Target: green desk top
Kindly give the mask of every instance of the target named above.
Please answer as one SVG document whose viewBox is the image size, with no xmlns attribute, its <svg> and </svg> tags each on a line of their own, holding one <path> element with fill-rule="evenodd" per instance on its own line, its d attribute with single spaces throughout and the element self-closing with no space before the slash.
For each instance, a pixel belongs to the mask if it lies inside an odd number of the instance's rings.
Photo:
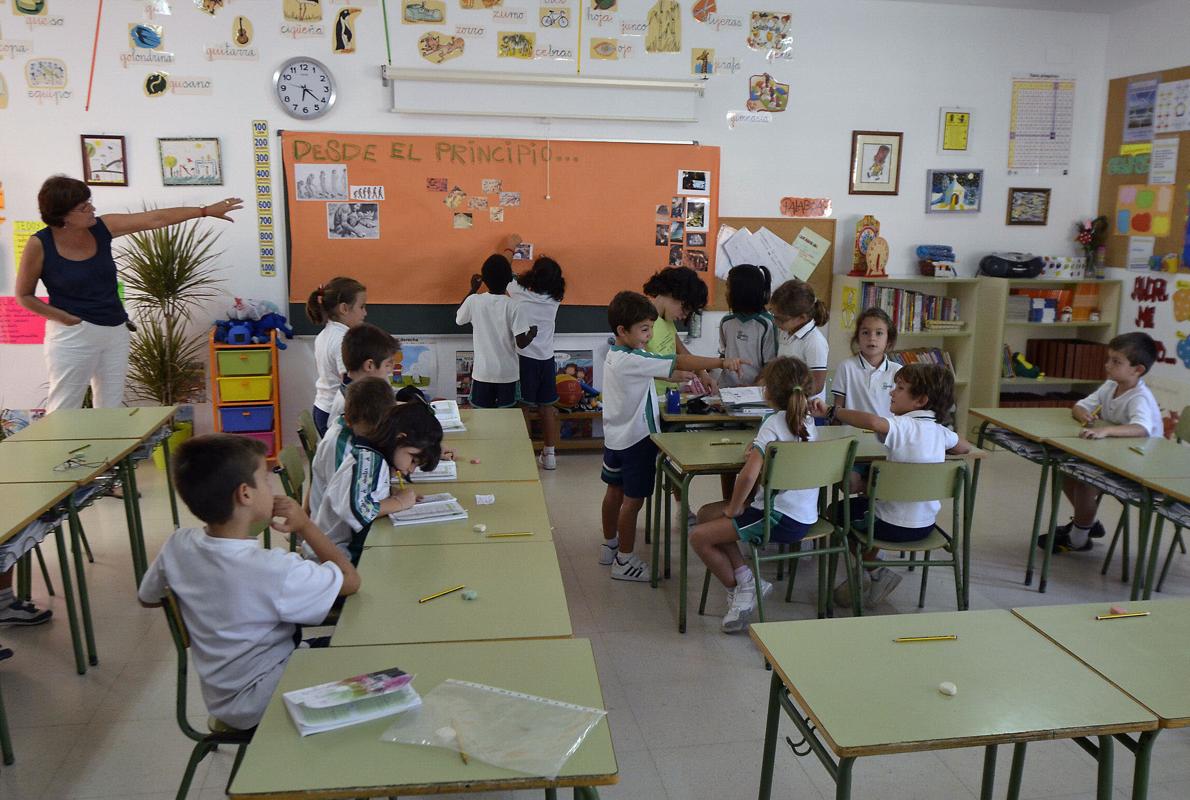
<svg viewBox="0 0 1190 800">
<path fill-rule="evenodd" d="M 663 410 L 660 415 L 663 422 L 673 424 L 724 424 L 729 423 L 759 426 L 763 420 L 764 416 L 751 414 L 734 414 L 727 412 L 714 412 L 706 414 L 692 414 L 684 411 L 674 414 L 669 413 Z"/>
<path fill-rule="evenodd" d="M 568 640 L 464 643 L 297 650 L 291 658 L 229 791 L 232 797 L 299 797 L 308 800 L 329 797 L 378 796 L 541 788 L 549 786 L 600 785 L 616 783 L 618 771 L 606 718 L 592 730 L 553 782 L 496 767 L 473 759 L 465 766 L 455 751 L 381 741 L 380 736 L 395 721 L 391 717 L 303 738 L 298 735 L 281 700 L 280 693 L 397 665 L 416 676 L 413 685 L 423 696 L 446 678 L 472 681 L 595 708 L 604 706 L 590 643 L 582 639 Z"/>
<path fill-rule="evenodd" d="M 0 509 L 3 509 L 3 521 L 0 525 L 0 545 L 4 544 L 14 535 L 66 497 L 75 489 L 72 483 L 16 483 L 0 484 Z"/>
<path fill-rule="evenodd" d="M 331 643 L 336 646 L 565 637 L 573 635 L 554 543 L 541 541 L 509 547 L 495 547 L 483 544 L 406 547 L 372 547 L 365 551 L 358 566 L 363 585 L 359 593 L 345 602 Z M 462 583 L 479 593 L 475 601 L 465 601 L 459 591 L 419 605 L 418 599 Z"/>
<path fill-rule="evenodd" d="M 1162 478 L 1148 479 L 1144 482 L 1150 489 L 1160 492 L 1168 497 L 1184 503 L 1190 503 L 1190 477 L 1184 478 Z"/>
<path fill-rule="evenodd" d="M 105 440 L 0 441 L 0 483 L 42 483 L 47 482 L 77 484 L 86 482 L 108 470 L 140 445 L 140 439 L 109 439 Z M 73 456 L 68 451 L 84 445 L 90 446 L 74 454 L 88 465 L 60 471 L 53 469 Z"/>
<path fill-rule="evenodd" d="M 1071 409 L 1061 408 L 970 408 L 969 414 L 987 420 L 994 426 L 1004 428 L 1033 441 L 1041 441 L 1048 438 L 1065 437 L 1076 437 L 1082 429 L 1081 425 L 1073 419 Z"/>
<path fill-rule="evenodd" d="M 1158 726 L 1156 717 L 1066 652 L 1003 609 L 754 624 L 749 632 L 802 708 L 810 716 L 838 756 L 850 757 L 1150 730 Z M 957 634 L 957 641 L 894 643 L 895 637 Z M 955 683 L 959 692 L 951 698 L 937 689 L 944 680 Z"/>
<path fill-rule="evenodd" d="M 538 469 L 531 444 L 526 436 L 518 439 L 468 439 L 450 440 L 444 444 L 455 452 L 459 482 L 516 481 L 539 481 Z M 432 488 L 437 486 L 448 487 L 452 484 L 448 483 L 424 483 L 426 494 L 445 490 Z M 470 459 L 478 459 L 480 464 L 472 464 Z"/>
<path fill-rule="evenodd" d="M 1130 611 L 1150 611 L 1151 616 L 1097 621 L 1094 616 L 1109 613 L 1111 603 L 1016 608 L 1012 612 L 1160 717 L 1162 727 L 1184 727 L 1190 725 L 1190 661 L 1187 657 L 1187 644 L 1190 640 L 1190 598 L 1122 603 Z"/>
<path fill-rule="evenodd" d="M 381 546 L 498 543 L 521 543 L 537 541 L 552 541 L 552 533 L 541 483 L 534 481 L 437 484 L 446 492 L 452 493 L 469 512 L 468 519 L 459 521 L 396 527 L 385 517 L 375 520 L 366 541 L 368 548 Z M 476 494 L 494 494 L 495 504 L 481 506 L 476 504 Z M 501 538 L 487 538 L 486 534 L 528 532 L 531 536 Z M 475 524 L 485 524 L 488 530 L 481 534 L 472 529 Z M 423 484 L 421 489 L 427 493 L 435 492 Z"/>
<path fill-rule="evenodd" d="M 6 441 L 48 441 L 68 439 L 90 440 L 95 439 L 123 439 L 127 438 L 144 439 L 166 424 L 176 414 L 176 406 L 158 407 L 110 408 L 98 409 L 60 409 L 48 414 L 12 436 Z"/>
<path fill-rule="evenodd" d="M 1096 440 L 1076 438 L 1046 438 L 1045 443 L 1132 480 L 1142 482 L 1154 478 L 1190 478 L 1190 447 L 1163 438 L 1109 438 Z"/>
<path fill-rule="evenodd" d="M 751 431 L 687 431 L 651 434 L 651 438 L 658 448 L 685 473 L 731 469 L 737 469 L 743 464 L 747 450 L 755 436 Z"/>
<path fill-rule="evenodd" d="M 465 432 L 447 432 L 444 437 L 449 441 L 488 439 L 528 439 L 528 433 L 523 413 L 518 409 L 460 409 L 460 416 L 467 428 Z"/>
</svg>

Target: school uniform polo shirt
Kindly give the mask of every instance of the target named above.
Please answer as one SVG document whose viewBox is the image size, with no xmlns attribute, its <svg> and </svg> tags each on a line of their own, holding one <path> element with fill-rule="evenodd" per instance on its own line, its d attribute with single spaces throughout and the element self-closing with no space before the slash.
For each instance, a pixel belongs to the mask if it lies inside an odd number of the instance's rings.
<svg viewBox="0 0 1190 800">
<path fill-rule="evenodd" d="M 750 362 L 741 366 L 739 374 L 722 369 L 719 378 L 720 386 L 732 387 L 755 385 L 765 364 L 773 360 L 777 354 L 777 330 L 770 314 L 762 312 L 753 314 L 728 314 L 721 320 L 719 328 L 719 351 L 721 356 L 727 358 L 737 358 Z"/>
<path fill-rule="evenodd" d="M 774 493 L 772 505 L 774 510 L 799 523 L 812 524 L 819 519 L 818 506 L 819 488 L 787 490 Z M 779 442 L 803 441 L 790 430 L 785 410 L 767 416 L 761 425 L 751 446 L 764 453 L 770 443 Z M 805 424 L 807 434 L 804 441 L 813 441 L 817 438 L 813 417 L 806 417 Z M 764 511 L 764 491 L 758 490 L 752 504 L 753 508 Z"/>
<path fill-rule="evenodd" d="M 470 323 L 473 327 L 473 344 L 475 354 L 472 379 L 486 383 L 500 384 L 517 382 L 520 374 L 514 335 L 516 304 L 507 294 L 475 293 L 466 298 L 456 312 L 456 324 L 461 326 Z"/>
<path fill-rule="evenodd" d="M 653 379 L 670 377 L 676 363 L 676 355 L 659 355 L 619 345 L 610 348 L 606 357 L 603 376 L 603 425 L 605 446 L 612 450 L 624 450 L 660 430 L 660 415 L 657 397 L 653 389 Z"/>
<path fill-rule="evenodd" d="M 1092 415 L 1098 407 L 1099 418 L 1110 424 L 1117 425 L 1137 424 L 1144 428 L 1149 437 L 1164 437 L 1164 428 L 1160 410 L 1154 396 L 1142 379 L 1135 387 L 1116 396 L 1118 383 L 1112 380 L 1107 380 L 1093 393 L 1077 403 L 1078 407 Z"/>
<path fill-rule="evenodd" d="M 353 535 L 371 524 L 380 515 L 380 502 L 390 496 L 390 467 L 378 451 L 358 443 L 352 443 L 346 450 L 338 468 L 327 485 L 312 520 L 327 535 L 328 539 L 348 555 Z"/>
<path fill-rule="evenodd" d="M 946 451 L 956 445 L 959 439 L 955 432 L 937 423 L 933 411 L 919 410 L 900 415 L 885 416 L 890 430 L 881 438 L 889 452 L 887 460 L 914 463 L 939 463 L 945 460 Z M 936 500 L 916 502 L 875 500 L 875 511 L 877 518 L 891 524 L 909 528 L 921 528 L 933 525 L 942 504 Z"/>
<path fill-rule="evenodd" d="M 651 337 L 645 348 L 648 353 L 663 356 L 675 355 L 677 351 L 677 330 L 675 324 L 659 316 L 654 322 Z M 664 394 L 668 388 L 675 388 L 679 385 L 675 382 L 657 379 L 654 383 L 657 394 Z"/>
<path fill-rule="evenodd" d="M 798 358 L 805 362 L 811 371 L 825 371 L 828 366 L 828 354 L 829 350 L 827 340 L 819 328 L 810 320 L 792 335 L 782 335 L 778 350 L 778 355 Z M 825 400 L 825 384 L 824 391 L 815 396 Z"/>
<path fill-rule="evenodd" d="M 341 463 L 352 443 L 352 432 L 346 424 L 343 415 L 339 414 L 331 417 L 328 423 L 327 431 L 318 444 L 311 465 L 311 478 L 309 492 L 309 506 L 312 511 L 319 507 L 323 494 Z"/>
<path fill-rule="evenodd" d="M 895 374 L 902 367 L 885 357 L 881 365 L 872 367 L 862 355 L 857 354 L 840 363 L 831 382 L 831 391 L 836 397 L 836 403 L 844 408 L 858 410 L 884 417 L 890 416 L 890 394 L 895 384 Z"/>
</svg>

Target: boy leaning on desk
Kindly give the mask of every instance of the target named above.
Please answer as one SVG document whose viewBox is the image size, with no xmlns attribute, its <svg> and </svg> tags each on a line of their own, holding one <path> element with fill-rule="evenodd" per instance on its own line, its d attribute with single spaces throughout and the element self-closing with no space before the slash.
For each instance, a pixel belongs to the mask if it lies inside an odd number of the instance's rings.
<svg viewBox="0 0 1190 800">
<path fill-rule="evenodd" d="M 1154 340 L 1143 332 L 1134 332 L 1116 336 L 1108 343 L 1105 370 L 1107 379 L 1096 391 L 1077 403 L 1072 410 L 1073 418 L 1084 426 L 1081 437 L 1091 439 L 1111 437 L 1162 437 L 1164 432 L 1160 410 L 1154 396 L 1142 379 L 1156 361 L 1157 349 Z M 1096 517 L 1101 491 L 1088 483 L 1076 480 L 1065 480 L 1062 488 L 1074 511 L 1071 521 L 1056 529 L 1053 552 L 1086 551 L 1093 547 L 1091 539 L 1104 537 L 1106 531 Z M 1038 547 L 1046 549 L 1048 533 L 1039 537 Z M 1108 424 L 1092 427 L 1098 420 Z M 1086 464 L 1085 469 L 1099 469 Z"/>
</svg>

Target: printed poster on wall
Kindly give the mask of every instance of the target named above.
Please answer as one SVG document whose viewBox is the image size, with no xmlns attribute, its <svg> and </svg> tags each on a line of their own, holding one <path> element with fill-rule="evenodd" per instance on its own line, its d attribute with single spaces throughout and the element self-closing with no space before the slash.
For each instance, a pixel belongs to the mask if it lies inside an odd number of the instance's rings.
<svg viewBox="0 0 1190 800">
<path fill-rule="evenodd" d="M 1126 92 L 1124 127 L 1122 141 L 1127 143 L 1138 142 L 1146 142 L 1152 139 L 1158 87 L 1159 81 L 1154 79 L 1129 82 Z"/>
</svg>

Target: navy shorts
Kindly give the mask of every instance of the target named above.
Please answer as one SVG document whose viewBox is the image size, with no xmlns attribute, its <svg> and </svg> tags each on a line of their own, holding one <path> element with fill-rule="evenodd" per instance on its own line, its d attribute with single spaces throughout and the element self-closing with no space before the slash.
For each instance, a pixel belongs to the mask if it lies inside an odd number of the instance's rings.
<svg viewBox="0 0 1190 800">
<path fill-rule="evenodd" d="M 556 368 L 554 359 L 534 359 L 518 354 L 520 369 L 520 382 L 521 402 L 528 405 L 541 406 L 554 404 L 558 399 L 556 384 Z"/>
<path fill-rule="evenodd" d="M 495 383 L 473 380 L 469 397 L 471 405 L 478 408 L 490 409 L 515 407 L 520 399 L 519 392 L 519 383 L 515 381 L 507 383 Z"/>
<path fill-rule="evenodd" d="M 317 431 L 320 437 L 324 436 L 328 427 L 329 421 L 329 411 L 325 411 L 313 405 L 312 410 L 312 417 Z"/>
<path fill-rule="evenodd" d="M 913 528 L 896 525 L 877 518 L 875 522 L 874 534 L 877 539 L 891 542 L 906 543 L 919 541 L 927 537 L 934 529 L 933 525 L 917 528 Z M 858 525 L 862 525 L 869 506 L 869 497 L 854 497 L 850 499 L 850 512 L 853 529 Z"/>
<path fill-rule="evenodd" d="M 604 482 L 612 486 L 622 487 L 625 496 L 631 498 L 646 498 L 652 495 L 655 485 L 657 449 L 651 439 L 646 438 L 624 450 L 604 449 L 601 477 Z"/>
<path fill-rule="evenodd" d="M 800 542 L 809 531 L 811 524 L 799 522 L 773 509 L 770 515 L 770 541 L 785 544 L 795 544 Z M 741 541 L 759 544 L 763 539 L 763 510 L 750 506 L 738 517 L 734 518 L 732 522 Z"/>
</svg>

